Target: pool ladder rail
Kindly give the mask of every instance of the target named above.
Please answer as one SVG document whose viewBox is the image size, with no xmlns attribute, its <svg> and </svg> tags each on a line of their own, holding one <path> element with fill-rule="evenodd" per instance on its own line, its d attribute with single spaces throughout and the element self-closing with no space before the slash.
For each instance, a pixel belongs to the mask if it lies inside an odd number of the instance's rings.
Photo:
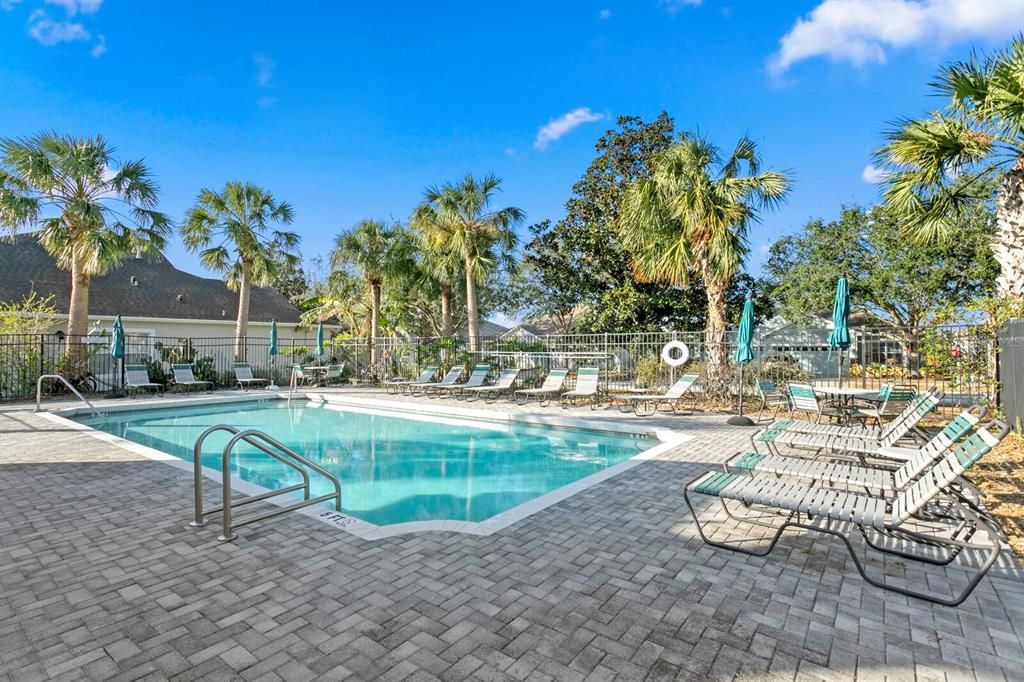
<svg viewBox="0 0 1024 682">
<path fill-rule="evenodd" d="M 86 398 L 61 374 L 44 374 L 37 377 L 36 388 L 36 403 L 35 412 L 42 412 L 41 402 L 42 398 L 42 386 L 45 379 L 53 379 L 64 385 L 76 398 L 87 406 L 91 410 L 93 417 L 100 417 L 102 415 L 93 404 Z"/>
<path fill-rule="evenodd" d="M 341 484 L 338 478 L 322 467 L 265 433 L 254 429 L 242 430 L 226 424 L 219 424 L 206 429 L 196 440 L 193 450 L 194 474 L 194 505 L 195 517 L 189 526 L 200 527 L 207 525 L 205 515 L 221 512 L 223 528 L 218 540 L 226 542 L 237 538 L 234 529 L 272 518 L 286 513 L 334 499 L 336 511 L 341 511 Z M 300 473 L 303 482 L 282 488 L 233 500 L 230 467 L 230 459 L 235 446 L 243 441 Z M 203 510 L 202 487 L 203 477 L 201 448 L 207 436 L 220 431 L 230 432 L 232 436 L 222 451 L 222 502 L 220 506 Z M 237 521 L 233 519 L 233 509 L 244 505 L 301 490 L 304 494 L 304 500 L 267 512 L 253 515 Z M 334 491 L 311 499 L 309 469 L 325 477 L 333 484 Z"/>
</svg>

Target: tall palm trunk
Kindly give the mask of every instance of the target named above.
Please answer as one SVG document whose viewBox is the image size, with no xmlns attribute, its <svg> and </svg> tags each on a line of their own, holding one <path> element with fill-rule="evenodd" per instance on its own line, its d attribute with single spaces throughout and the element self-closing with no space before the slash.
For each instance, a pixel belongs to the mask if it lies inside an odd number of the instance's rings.
<svg viewBox="0 0 1024 682">
<path fill-rule="evenodd" d="M 246 342 L 250 304 L 251 289 L 250 276 L 250 265 L 243 259 L 239 290 L 239 299 L 238 312 L 236 324 L 235 355 L 236 360 L 244 361 L 246 352 Z"/>
<path fill-rule="evenodd" d="M 707 355 L 708 359 L 704 381 L 705 390 L 715 397 L 727 397 L 729 371 L 726 334 L 727 328 L 726 299 L 727 283 L 712 275 L 706 266 L 702 269 L 706 292 L 708 321 L 707 340 Z"/>
<path fill-rule="evenodd" d="M 476 282 L 473 276 L 473 260 L 467 256 L 465 269 L 466 274 L 467 322 L 469 341 L 469 348 L 471 352 L 479 351 L 480 333 L 480 326 Z"/>
<path fill-rule="evenodd" d="M 379 334 L 379 324 L 381 301 L 381 286 L 380 282 L 371 282 L 371 322 L 370 326 L 371 348 L 371 364 L 376 364 L 378 360 L 378 343 L 377 338 Z"/>
<path fill-rule="evenodd" d="M 440 298 L 442 323 L 441 328 L 441 336 L 445 338 L 451 337 L 452 333 L 452 311 L 451 307 L 452 295 L 452 283 L 442 282 L 440 286 Z"/>
<path fill-rule="evenodd" d="M 88 334 L 88 318 L 90 275 L 77 259 L 72 262 L 71 277 L 71 289 L 66 342 L 66 352 L 69 362 L 69 373 L 74 377 L 83 374 L 86 368 L 86 349 L 83 338 Z"/>
<path fill-rule="evenodd" d="M 1000 294 L 1018 297 L 1024 296 L 1024 165 L 1020 163 L 1007 173 L 1001 184 L 997 200 L 996 218 L 997 222 L 995 239 L 992 246 L 995 257 L 1000 266 L 1000 273 L 997 281 Z"/>
</svg>

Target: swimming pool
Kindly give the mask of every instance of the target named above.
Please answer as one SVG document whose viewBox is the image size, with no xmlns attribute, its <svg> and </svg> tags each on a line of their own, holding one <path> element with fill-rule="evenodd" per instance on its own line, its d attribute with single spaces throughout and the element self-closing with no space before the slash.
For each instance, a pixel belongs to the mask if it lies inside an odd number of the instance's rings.
<svg viewBox="0 0 1024 682">
<path fill-rule="evenodd" d="M 385 525 L 422 521 L 482 521 L 629 459 L 658 443 L 646 436 L 500 422 L 472 421 L 378 413 L 319 403 L 266 401 L 123 411 L 97 417 L 75 416 L 81 424 L 192 462 L 194 440 L 209 426 L 220 423 L 262 430 L 327 469 L 341 480 L 343 512 L 372 524 Z M 232 460 L 232 476 L 266 488 L 280 488 L 299 482 L 298 473 L 245 443 L 240 443 Z M 222 450 L 230 435 L 216 432 L 204 442 L 202 465 L 220 471 Z M 325 478 L 312 473 L 312 495 L 328 492 L 331 486 Z"/>
</svg>

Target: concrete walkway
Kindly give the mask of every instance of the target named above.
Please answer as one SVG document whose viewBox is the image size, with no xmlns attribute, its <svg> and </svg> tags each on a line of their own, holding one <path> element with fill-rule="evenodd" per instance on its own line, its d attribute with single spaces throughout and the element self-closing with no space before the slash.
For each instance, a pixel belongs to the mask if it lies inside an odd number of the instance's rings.
<svg viewBox="0 0 1024 682">
<path fill-rule="evenodd" d="M 840 542 L 789 534 L 770 556 L 759 559 L 708 548 L 700 540 L 679 493 L 682 484 L 745 446 L 749 431 L 726 426 L 722 416 L 660 417 L 656 420 L 695 435 L 694 440 L 486 537 L 434 532 L 368 541 L 294 514 L 243 530 L 238 542 L 218 543 L 216 522 L 198 531 L 189 528 L 191 484 L 189 475 L 22 410 L 0 410 L 0 679 L 21 682 L 38 679 L 97 680 L 519 679 L 539 680 L 632 679 L 1019 679 L 1024 666 L 1024 573 L 1008 551 L 963 607 L 945 609 L 865 585 Z M 966 581 L 963 568 L 921 570 L 869 555 L 869 567 L 937 588 Z M 621 419 L 618 411 L 571 410 L 586 418 Z"/>
</svg>

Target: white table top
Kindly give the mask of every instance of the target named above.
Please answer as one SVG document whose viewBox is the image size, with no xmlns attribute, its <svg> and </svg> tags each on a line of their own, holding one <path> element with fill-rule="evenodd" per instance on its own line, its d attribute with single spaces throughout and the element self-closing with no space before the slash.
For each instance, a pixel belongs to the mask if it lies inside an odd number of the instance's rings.
<svg viewBox="0 0 1024 682">
<path fill-rule="evenodd" d="M 875 389 L 843 387 L 814 386 L 815 393 L 826 395 L 843 396 L 864 396 L 877 395 L 878 391 Z"/>
</svg>

